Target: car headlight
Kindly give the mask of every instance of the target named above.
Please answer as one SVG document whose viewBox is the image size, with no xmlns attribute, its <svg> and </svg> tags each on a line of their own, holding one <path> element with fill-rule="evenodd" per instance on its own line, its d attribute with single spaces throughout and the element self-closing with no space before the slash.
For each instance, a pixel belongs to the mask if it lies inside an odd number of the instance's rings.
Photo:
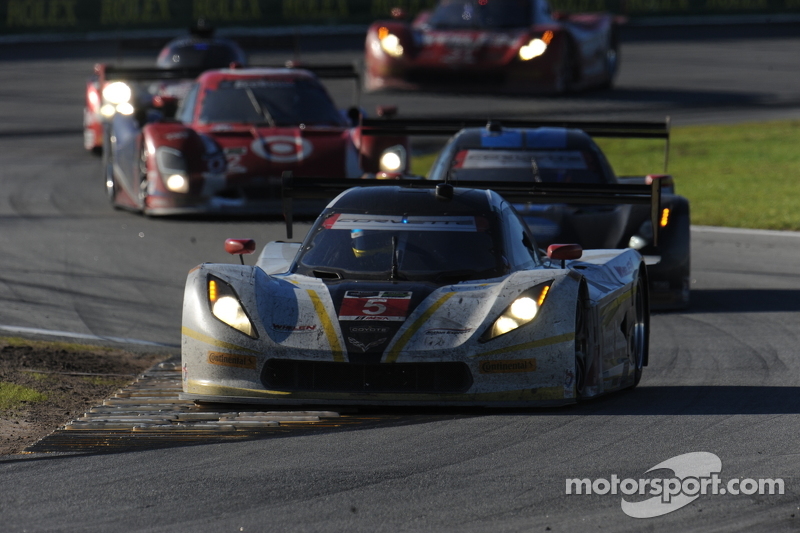
<svg viewBox="0 0 800 533">
<path fill-rule="evenodd" d="M 214 276 L 208 275 L 208 301 L 212 313 L 217 319 L 231 327 L 253 338 L 258 338 L 257 332 L 247 314 L 241 304 L 237 294 L 229 284 Z"/>
<path fill-rule="evenodd" d="M 539 38 L 533 38 L 528 44 L 521 47 L 519 53 L 519 57 L 524 61 L 528 61 L 544 54 L 548 46 L 545 41 Z"/>
<path fill-rule="evenodd" d="M 406 167 L 407 157 L 407 152 L 404 146 L 400 145 L 396 145 L 385 150 L 382 154 L 379 161 L 380 170 L 384 172 L 399 172 Z"/>
<path fill-rule="evenodd" d="M 385 53 L 393 57 L 400 57 L 404 54 L 404 49 L 400 41 L 399 37 L 393 34 L 385 27 L 381 27 L 378 31 L 378 36 L 381 48 Z"/>
<path fill-rule="evenodd" d="M 481 341 L 485 342 L 492 339 L 514 330 L 534 320 L 539 313 L 540 308 L 544 303 L 549 292 L 552 282 L 547 282 L 527 290 L 514 300 L 495 321 L 492 325 L 481 337 Z"/>
<path fill-rule="evenodd" d="M 104 87 L 102 93 L 103 99 L 107 102 L 115 106 L 124 103 L 129 103 L 132 96 L 132 90 L 126 83 L 117 81 L 119 82 L 112 82 Z"/>
<path fill-rule="evenodd" d="M 165 186 L 172 192 L 183 193 L 189 192 L 189 182 L 187 174 L 187 167 L 185 159 L 181 151 L 167 147 L 159 147 L 156 151 L 156 162 L 160 173 L 164 181 Z"/>
</svg>

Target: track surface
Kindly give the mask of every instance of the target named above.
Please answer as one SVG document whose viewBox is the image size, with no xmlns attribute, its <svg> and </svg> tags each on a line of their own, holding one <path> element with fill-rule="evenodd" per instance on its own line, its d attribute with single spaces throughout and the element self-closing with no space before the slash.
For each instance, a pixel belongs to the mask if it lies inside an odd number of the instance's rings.
<svg viewBox="0 0 800 533">
<path fill-rule="evenodd" d="M 693 233 L 693 305 L 690 312 L 655 315 L 653 321 L 651 362 L 638 389 L 574 408 L 543 411 L 445 411 L 387 412 L 370 425 L 259 437 L 251 440 L 167 447 L 112 454 L 37 454 L 0 459 L 0 514 L 3 531 L 380 531 L 775 530 L 800 529 L 800 403 L 798 343 L 800 237 L 696 228 Z M 262 243 L 284 237 L 282 225 L 274 221 L 210 222 L 148 219 L 109 208 L 103 193 L 98 160 L 82 151 L 80 130 L 83 82 L 94 61 L 110 57 L 83 47 L 65 47 L 57 52 L 0 49 L 0 249 L 0 324 L 178 344 L 183 283 L 188 269 L 203 261 L 230 261 L 221 248 L 225 237 L 253 237 Z M 743 38 L 734 33 L 697 40 L 632 40 L 623 46 L 623 66 L 616 91 L 561 98 L 495 98 L 486 96 L 368 95 L 363 103 L 398 103 L 405 114 L 569 114 L 582 118 L 660 118 L 669 113 L 677 123 L 735 121 L 797 116 L 800 99 L 795 63 L 800 51 L 800 37 Z M 681 453 L 711 451 L 722 459 L 722 478 L 782 478 L 787 491 L 783 496 L 703 496 L 682 509 L 658 518 L 633 520 L 620 511 L 620 495 L 565 495 L 565 478 L 640 478 L 653 466 Z M 322 55 L 328 61 L 355 57 L 343 52 Z M 333 89 L 346 105 L 348 87 Z"/>
</svg>

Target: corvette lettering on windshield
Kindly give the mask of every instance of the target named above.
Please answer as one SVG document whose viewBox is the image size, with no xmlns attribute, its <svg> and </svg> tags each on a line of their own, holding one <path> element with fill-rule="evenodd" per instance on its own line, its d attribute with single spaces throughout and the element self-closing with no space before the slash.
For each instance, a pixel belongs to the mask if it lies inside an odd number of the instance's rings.
<svg viewBox="0 0 800 533">
<path fill-rule="evenodd" d="M 474 232 L 478 231 L 475 217 L 471 216 L 410 216 L 339 214 L 327 219 L 324 224 L 325 229 L 362 230 L 396 230 L 400 229 L 404 231 L 455 231 Z"/>
</svg>

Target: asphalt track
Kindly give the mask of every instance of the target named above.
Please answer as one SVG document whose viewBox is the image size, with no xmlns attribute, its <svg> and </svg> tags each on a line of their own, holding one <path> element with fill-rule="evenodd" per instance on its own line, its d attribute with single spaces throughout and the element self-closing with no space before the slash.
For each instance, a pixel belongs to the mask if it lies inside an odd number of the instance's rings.
<svg viewBox="0 0 800 533">
<path fill-rule="evenodd" d="M 798 340 L 800 238 L 795 234 L 694 228 L 693 235 L 693 303 L 689 312 L 654 315 L 651 362 L 638 389 L 575 407 L 555 410 L 442 410 L 370 412 L 370 423 L 322 427 L 312 431 L 278 432 L 241 440 L 213 440 L 106 453 L 37 453 L 0 459 L 0 531 L 462 531 L 795 530 L 800 528 L 800 402 Z M 17 47 L 0 49 L 0 308 L 0 325 L 61 331 L 104 338 L 133 339 L 173 346 L 178 344 L 183 283 L 188 269 L 203 261 L 230 261 L 221 247 L 225 237 L 255 237 L 260 243 L 285 237 L 277 220 L 218 221 L 154 220 L 110 209 L 103 194 L 98 160 L 82 151 L 80 130 L 83 82 L 95 60 L 114 58 L 113 49 L 74 46 L 51 49 Z M 578 118 L 659 118 L 669 113 L 676 123 L 729 122 L 798 117 L 800 96 L 795 63 L 800 51 L 800 37 L 787 30 L 772 36 L 698 31 L 678 39 L 632 39 L 623 46 L 623 66 L 616 91 L 559 98 L 385 94 L 364 97 L 364 106 L 395 102 L 405 114 L 569 115 Z M 681 509 L 657 518 L 634 519 L 621 512 L 621 495 L 566 495 L 566 478 L 640 479 L 651 466 L 690 452 L 711 452 L 722 460 L 722 479 L 783 479 L 784 495 L 704 495 Z M 355 56 L 333 51 L 315 59 L 337 61 Z M 337 98 L 348 99 L 348 87 L 337 87 Z"/>
</svg>

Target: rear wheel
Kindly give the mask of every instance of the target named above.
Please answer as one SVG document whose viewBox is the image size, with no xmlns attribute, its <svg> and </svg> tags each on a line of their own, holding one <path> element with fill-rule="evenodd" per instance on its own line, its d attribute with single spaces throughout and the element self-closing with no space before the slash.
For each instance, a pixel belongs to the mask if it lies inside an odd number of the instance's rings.
<svg viewBox="0 0 800 533">
<path fill-rule="evenodd" d="M 647 353 L 648 346 L 649 326 L 648 308 L 646 298 L 646 287 L 643 278 L 640 276 L 637 281 L 634 297 L 634 315 L 633 320 L 628 337 L 628 350 L 630 362 L 634 369 L 634 379 L 631 388 L 637 387 L 641 379 L 643 368 Z"/>
<path fill-rule="evenodd" d="M 138 166 L 139 181 L 138 196 L 139 203 L 142 212 L 145 212 L 147 207 L 148 187 L 147 156 L 147 150 L 143 148 L 141 149 Z"/>
</svg>

